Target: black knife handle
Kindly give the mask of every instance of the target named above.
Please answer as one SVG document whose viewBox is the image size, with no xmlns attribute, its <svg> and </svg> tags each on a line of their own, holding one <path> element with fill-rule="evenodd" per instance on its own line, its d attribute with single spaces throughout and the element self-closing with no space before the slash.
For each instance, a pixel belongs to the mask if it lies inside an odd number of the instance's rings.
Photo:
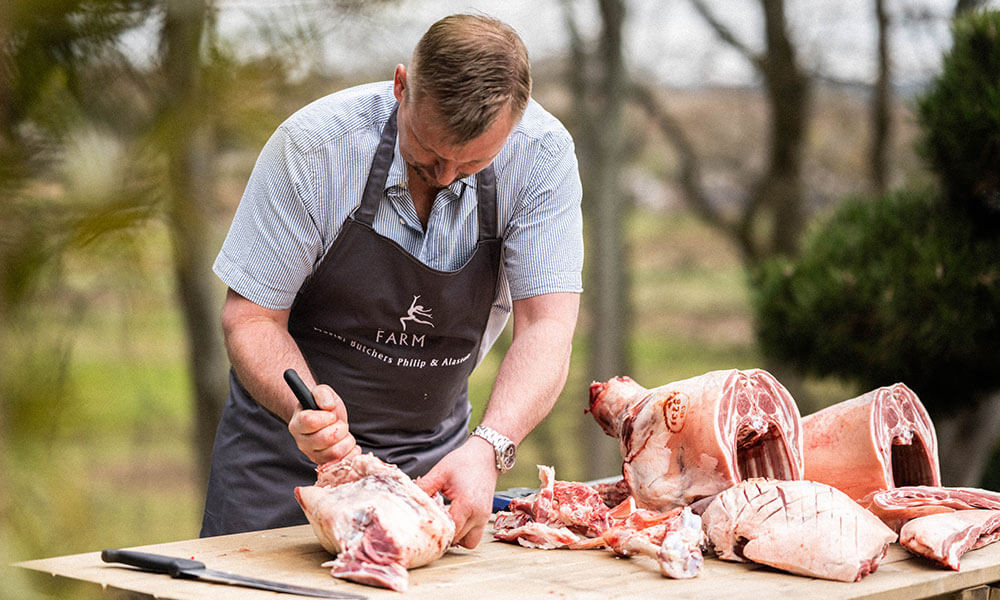
<svg viewBox="0 0 1000 600">
<path fill-rule="evenodd" d="M 310 410 L 320 410 L 315 401 L 314 396 L 294 369 L 289 369 L 284 372 L 284 379 L 291 389 L 299 401 L 303 408 Z"/>
<path fill-rule="evenodd" d="M 101 557 L 104 562 L 116 562 L 160 573 L 168 574 L 172 577 L 185 577 L 185 571 L 192 570 L 205 569 L 205 564 L 198 561 L 130 550 L 106 549 L 101 552 Z"/>
</svg>

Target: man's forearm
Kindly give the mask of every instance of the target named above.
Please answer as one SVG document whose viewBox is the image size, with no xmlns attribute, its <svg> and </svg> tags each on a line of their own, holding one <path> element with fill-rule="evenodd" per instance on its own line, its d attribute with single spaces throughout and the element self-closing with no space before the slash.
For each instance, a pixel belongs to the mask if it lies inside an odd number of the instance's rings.
<svg viewBox="0 0 1000 600">
<path fill-rule="evenodd" d="M 230 290 L 223 313 L 223 326 L 226 348 L 233 368 L 242 384 L 256 401 L 269 411 L 288 422 L 298 403 L 283 379 L 285 369 L 293 368 L 298 372 L 308 387 L 313 388 L 316 384 L 297 345 L 287 330 L 287 311 L 268 311 L 254 305 Z"/>
<path fill-rule="evenodd" d="M 567 379 L 573 335 L 578 307 L 578 296 L 574 294 L 558 294 L 559 298 L 547 299 L 548 307 L 540 314 L 529 314 L 528 318 L 519 320 L 516 314 L 514 339 L 501 364 L 493 390 L 482 422 L 511 438 L 516 443 L 520 443 L 530 432 L 552 409 Z"/>
</svg>

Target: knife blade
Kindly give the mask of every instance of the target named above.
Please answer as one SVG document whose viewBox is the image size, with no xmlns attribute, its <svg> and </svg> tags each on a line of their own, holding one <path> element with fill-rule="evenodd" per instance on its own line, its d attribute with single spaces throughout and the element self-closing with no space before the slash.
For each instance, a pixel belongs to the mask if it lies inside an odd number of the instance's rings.
<svg viewBox="0 0 1000 600">
<path fill-rule="evenodd" d="M 169 574 L 172 578 L 190 579 L 241 586 L 277 592 L 315 597 L 348 600 L 367 600 L 366 596 L 350 593 L 295 585 L 249 577 L 237 574 L 208 569 L 204 563 L 198 561 L 130 550 L 106 549 L 101 552 L 101 557 L 104 562 L 125 564 L 158 573 Z"/>
</svg>

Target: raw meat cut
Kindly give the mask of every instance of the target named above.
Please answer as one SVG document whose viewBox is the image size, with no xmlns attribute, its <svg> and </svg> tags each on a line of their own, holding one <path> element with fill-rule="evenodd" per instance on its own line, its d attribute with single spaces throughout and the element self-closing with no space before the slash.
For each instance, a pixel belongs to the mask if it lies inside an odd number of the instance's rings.
<svg viewBox="0 0 1000 600">
<path fill-rule="evenodd" d="M 567 546 L 583 539 L 600 536 L 611 524 L 609 510 L 596 490 L 585 484 L 576 482 L 556 481 L 552 467 L 539 465 L 540 488 L 537 492 L 526 497 L 512 499 L 506 510 L 497 513 L 494 520 L 494 537 L 503 541 L 517 542 L 527 547 L 548 549 Z"/>
<path fill-rule="evenodd" d="M 715 494 L 746 478 L 766 476 L 781 479 L 800 479 L 802 475 L 802 445 L 800 415 L 791 395 L 771 374 L 759 369 L 743 371 L 733 369 L 713 372 L 647 390 L 629 377 L 618 377 L 602 383 L 594 382 L 590 388 L 590 412 L 605 432 L 619 440 L 623 463 L 623 476 L 639 508 L 663 511 L 686 505 Z"/>
<path fill-rule="evenodd" d="M 742 482 L 719 494 L 702 515 L 705 532 L 720 558 L 733 561 L 753 561 L 797 574 L 849 582 L 856 581 L 876 570 L 879 562 L 885 555 L 889 544 L 896 540 L 897 535 L 874 516 L 836 488 L 817 482 L 752 479 Z"/>
<path fill-rule="evenodd" d="M 934 514 L 910 520 L 900 530 L 900 543 L 913 553 L 925 557 L 954 570 L 960 570 L 959 558 L 967 551 L 985 546 L 1000 538 L 1000 511 L 992 510 L 960 510 L 955 512 Z"/>
<path fill-rule="evenodd" d="M 693 513 L 690 508 L 684 507 L 665 512 L 656 512 L 645 509 L 637 509 L 603 533 L 600 537 L 570 546 L 574 548 L 595 548 L 604 545 L 620 556 L 632 556 L 642 553 L 657 560 L 662 575 L 678 579 L 695 577 L 700 573 L 703 562 L 701 547 L 704 540 L 701 518 Z"/>
<path fill-rule="evenodd" d="M 558 548 L 589 549 L 607 546 L 620 556 L 646 554 L 657 560 L 662 575 L 675 578 L 695 577 L 700 571 L 703 559 L 700 547 L 703 537 L 700 518 L 687 508 L 661 513 L 635 508 L 633 503 L 627 502 L 614 509 L 607 508 L 597 490 L 587 484 L 555 480 L 552 467 L 539 465 L 540 488 L 535 494 L 511 500 L 507 510 L 498 512 L 494 519 L 494 537 L 500 541 L 515 542 L 530 548 L 551 549 Z"/>
<path fill-rule="evenodd" d="M 405 591 L 408 584 L 407 569 L 424 565 L 442 556 L 452 543 L 455 527 L 440 498 L 432 499 L 395 465 L 387 464 L 371 454 L 363 454 L 335 463 L 327 463 L 317 468 L 317 485 L 295 488 L 295 495 L 322 546 L 337 558 L 322 566 L 330 566 L 332 576 L 367 584 L 386 587 L 398 591 Z"/>
<path fill-rule="evenodd" d="M 622 477 L 614 481 L 592 484 L 592 487 L 598 492 L 606 506 L 610 508 L 617 506 L 631 497 L 631 492 L 627 483 Z"/>
<path fill-rule="evenodd" d="M 974 488 L 919 486 L 908 486 L 872 492 L 860 501 L 860 504 L 871 511 L 890 527 L 897 531 L 908 520 L 928 515 L 972 509 L 1000 510 L 1000 493 L 982 489 Z"/>
<path fill-rule="evenodd" d="M 919 485 L 941 486 L 936 433 L 930 417 L 915 393 L 901 382 L 891 386 L 879 388 L 857 397 L 828 407 L 802 419 L 804 446 L 804 479 L 826 483 L 836 487 L 857 501 L 875 490 L 897 487 Z"/>
</svg>

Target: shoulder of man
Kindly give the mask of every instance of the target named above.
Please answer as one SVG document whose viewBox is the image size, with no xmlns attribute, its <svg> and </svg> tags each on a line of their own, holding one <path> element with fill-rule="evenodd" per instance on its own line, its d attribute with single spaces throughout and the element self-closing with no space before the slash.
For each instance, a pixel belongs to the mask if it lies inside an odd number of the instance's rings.
<svg viewBox="0 0 1000 600">
<path fill-rule="evenodd" d="M 391 81 L 381 81 L 352 87 L 337 91 L 313 101 L 295 112 L 279 126 L 295 139 L 305 151 L 359 133 L 380 132 L 395 105 Z"/>
<path fill-rule="evenodd" d="M 552 151 L 565 148 L 572 144 L 572 137 L 566 128 L 558 119 L 535 100 L 530 99 L 521 120 L 514 130 L 512 138 L 515 143 L 519 140 L 523 143 L 538 143 Z"/>
</svg>

